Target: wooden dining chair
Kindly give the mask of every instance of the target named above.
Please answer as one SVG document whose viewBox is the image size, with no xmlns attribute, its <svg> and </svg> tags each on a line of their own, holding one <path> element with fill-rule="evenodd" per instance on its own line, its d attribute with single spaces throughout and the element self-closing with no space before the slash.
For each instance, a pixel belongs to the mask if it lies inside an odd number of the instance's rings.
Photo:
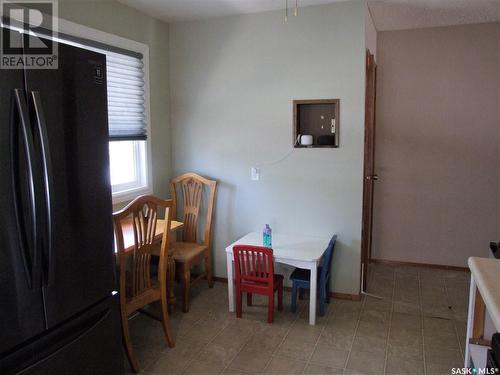
<svg viewBox="0 0 500 375">
<path fill-rule="evenodd" d="M 252 306 L 252 294 L 259 294 L 268 296 L 268 322 L 273 323 L 274 305 L 274 295 L 277 290 L 278 294 L 278 310 L 283 311 L 283 275 L 274 274 L 274 267 L 273 250 L 266 247 L 247 245 L 235 245 L 233 248 L 233 253 L 235 273 L 236 301 L 236 314 L 239 319 L 242 315 L 242 296 L 243 292 L 247 293 L 247 305 Z"/>
<path fill-rule="evenodd" d="M 170 228 L 172 209 L 172 201 L 161 199 L 150 195 L 138 197 L 123 209 L 113 215 L 119 265 L 119 288 L 123 341 L 127 357 L 134 372 L 139 372 L 138 363 L 133 351 L 128 320 L 129 316 L 147 305 L 157 301 L 160 303 L 161 311 L 160 318 L 168 345 L 173 348 L 175 344 L 171 329 L 167 305 L 167 289 L 169 230 L 164 230 L 162 237 L 158 263 L 152 262 L 156 227 L 160 208 L 165 210 L 165 227 Z M 124 245 L 123 226 L 125 220 L 132 221 L 134 237 L 133 251 L 125 251 Z M 157 267 L 157 275 L 153 274 Z"/>
<path fill-rule="evenodd" d="M 186 173 L 171 180 L 171 195 L 173 202 L 173 218 L 177 217 L 178 198 L 177 189 L 182 192 L 182 199 L 179 199 L 179 207 L 182 207 L 182 212 L 183 218 L 179 219 L 184 223 L 182 240 L 172 244 L 173 259 L 175 259 L 177 272 L 182 281 L 183 291 L 183 312 L 189 312 L 189 296 L 190 286 L 195 282 L 206 277 L 209 287 L 213 287 L 212 263 L 211 254 L 211 230 L 215 199 L 217 185 L 216 181 L 207 179 L 194 173 Z M 204 261 L 204 271 L 194 278 L 191 277 L 191 268 L 195 265 L 202 263 Z M 199 220 L 202 203 L 206 203 L 206 216 L 203 229 L 199 227 Z M 199 231 L 204 233 L 203 241 L 198 241 L 197 235 Z M 202 202 L 203 196 L 206 196 L 206 202 Z"/>
</svg>

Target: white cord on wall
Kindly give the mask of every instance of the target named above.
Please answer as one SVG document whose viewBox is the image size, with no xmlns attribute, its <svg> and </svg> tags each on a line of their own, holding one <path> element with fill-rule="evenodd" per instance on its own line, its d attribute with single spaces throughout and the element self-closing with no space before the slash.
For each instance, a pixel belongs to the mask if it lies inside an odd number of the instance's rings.
<svg viewBox="0 0 500 375">
<path fill-rule="evenodd" d="M 274 161 L 269 162 L 265 162 L 258 164 L 255 165 L 255 168 L 260 168 L 264 166 L 269 166 L 277 164 L 285 160 L 286 159 L 294 152 L 295 148 L 293 146 L 283 157 Z"/>
<path fill-rule="evenodd" d="M 277 164 L 283 161 L 289 157 L 294 151 L 295 150 L 295 146 L 299 144 L 300 134 L 299 134 L 294 144 L 289 152 L 287 153 L 281 158 L 271 162 L 263 162 L 265 163 L 256 164 L 254 168 L 259 168 L 263 166 L 268 166 Z"/>
<path fill-rule="evenodd" d="M 292 155 L 291 154 L 295 151 L 295 145 L 297 144 L 297 140 L 293 147 L 285 154 L 285 155 L 278 159 L 273 161 L 256 164 L 252 167 L 251 168 L 251 180 L 256 181 L 260 180 L 260 168 L 266 166 L 270 166 L 275 165 L 282 162 Z"/>
</svg>

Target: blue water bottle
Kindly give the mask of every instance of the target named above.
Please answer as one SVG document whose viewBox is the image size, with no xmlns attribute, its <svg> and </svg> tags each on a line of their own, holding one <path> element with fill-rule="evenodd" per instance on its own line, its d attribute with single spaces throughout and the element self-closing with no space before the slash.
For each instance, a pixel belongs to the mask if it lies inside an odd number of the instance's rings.
<svg viewBox="0 0 500 375">
<path fill-rule="evenodd" d="M 263 230 L 263 246 L 271 248 L 272 246 L 272 230 L 269 225 L 270 224 L 266 224 L 265 228 Z"/>
</svg>

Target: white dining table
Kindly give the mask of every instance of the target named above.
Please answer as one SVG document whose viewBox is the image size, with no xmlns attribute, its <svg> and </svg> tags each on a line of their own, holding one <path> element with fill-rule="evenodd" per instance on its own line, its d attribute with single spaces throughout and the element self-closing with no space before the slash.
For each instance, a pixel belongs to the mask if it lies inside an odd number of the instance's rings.
<svg viewBox="0 0 500 375">
<path fill-rule="evenodd" d="M 309 325 L 315 325 L 316 319 L 317 285 L 317 268 L 331 238 L 300 235 L 290 235 L 273 233 L 272 238 L 272 245 L 274 260 L 275 262 L 310 270 L 310 291 L 309 314 Z M 226 247 L 227 265 L 229 312 L 235 312 L 235 300 L 234 295 L 235 291 L 233 265 L 233 246 L 243 244 L 261 246 L 263 241 L 262 233 L 257 232 L 253 232 L 246 235 L 230 245 Z"/>
</svg>

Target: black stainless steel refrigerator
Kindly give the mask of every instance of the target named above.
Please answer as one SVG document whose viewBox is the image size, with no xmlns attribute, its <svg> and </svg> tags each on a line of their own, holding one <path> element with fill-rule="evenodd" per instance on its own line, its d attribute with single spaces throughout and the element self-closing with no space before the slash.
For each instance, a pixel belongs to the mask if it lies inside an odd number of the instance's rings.
<svg viewBox="0 0 500 375">
<path fill-rule="evenodd" d="M 58 44 L 58 69 L 32 69 L 0 70 L 0 374 L 122 374 L 123 368 L 118 298 L 116 294 L 115 265 L 113 249 L 112 206 L 109 170 L 106 73 L 105 55 L 63 44 Z M 16 32 L 11 37 L 22 38 Z"/>
</svg>

